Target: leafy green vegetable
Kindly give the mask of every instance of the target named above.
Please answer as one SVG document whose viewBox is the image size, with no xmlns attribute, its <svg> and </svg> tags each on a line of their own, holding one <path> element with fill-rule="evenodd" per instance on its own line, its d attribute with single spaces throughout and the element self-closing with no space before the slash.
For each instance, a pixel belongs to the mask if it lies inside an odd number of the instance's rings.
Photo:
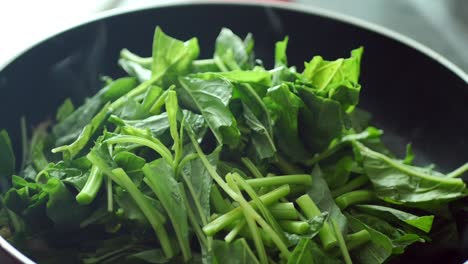
<svg viewBox="0 0 468 264">
<path fill-rule="evenodd" d="M 369 177 L 375 188 L 376 194 L 384 200 L 394 203 L 418 203 L 434 201 L 445 201 L 466 196 L 466 186 L 461 179 L 447 178 L 443 174 L 433 171 L 429 171 L 425 169 L 404 164 L 383 154 L 374 151 L 368 148 L 359 142 L 355 142 L 354 146 L 363 159 L 364 170 Z"/>
<path fill-rule="evenodd" d="M 217 240 L 213 240 L 213 250 L 214 258 L 217 263 L 236 264 L 254 264 L 259 263 L 257 259 L 247 243 L 244 239 L 239 239 L 230 244 L 223 241 Z"/>
<path fill-rule="evenodd" d="M 299 96 L 293 93 L 287 85 L 282 85 L 274 87 L 268 89 L 267 95 L 264 99 L 265 104 L 271 113 L 275 121 L 274 126 L 274 131 L 276 143 L 283 152 L 294 161 L 298 161 L 303 160 L 310 156 L 300 140 L 299 136 L 298 119 L 298 115 L 299 109 L 303 107 L 304 103 Z"/>
<path fill-rule="evenodd" d="M 232 94 L 232 84 L 225 80 L 221 79 L 210 80 L 206 81 L 201 79 L 189 78 L 186 77 L 179 80 L 184 90 L 192 101 L 192 107 L 201 113 L 219 143 L 225 143 L 229 145 L 234 146 L 239 143 L 240 133 L 237 127 L 235 118 L 228 108 L 228 104 Z"/>
<path fill-rule="evenodd" d="M 216 40 L 215 47 L 214 59 L 218 67 L 223 71 L 228 70 L 248 69 L 252 68 L 252 47 L 253 45 L 241 39 L 230 30 L 226 28 L 223 28 L 220 33 Z"/>
<path fill-rule="evenodd" d="M 68 98 L 67 98 L 62 105 L 58 108 L 57 112 L 56 117 L 57 122 L 61 122 L 66 119 L 69 115 L 73 113 L 75 109 L 73 104 L 71 100 Z"/>
<path fill-rule="evenodd" d="M 368 213 L 373 214 L 380 216 L 385 215 L 389 218 L 393 217 L 408 224 L 417 228 L 427 233 L 431 230 L 432 225 L 434 216 L 421 216 L 421 217 L 402 211 L 392 208 L 383 206 L 373 205 L 357 205 L 358 208 Z"/>
<path fill-rule="evenodd" d="M 158 199 L 162 204 L 168 214 L 176 233 L 185 261 L 189 260 L 191 256 L 188 234 L 188 230 L 187 213 L 182 202 L 182 197 L 178 184 L 175 179 L 170 165 L 163 160 L 159 159 L 152 162 L 144 167 L 143 168 L 143 172 L 145 175 L 145 182 L 153 191 Z"/>
<path fill-rule="evenodd" d="M 164 73 L 163 81 L 168 82 L 177 80 L 178 76 L 188 73 L 189 69 L 193 60 L 198 57 L 199 53 L 198 39 L 193 38 L 185 42 L 183 42 L 168 36 L 162 31 L 160 27 L 157 27 L 155 31 L 153 42 L 153 53 L 152 74 L 153 76 Z"/>
<path fill-rule="evenodd" d="M 1 130 L 0 133 L 0 183 L 4 192 L 8 185 L 7 178 L 15 173 L 15 158 L 12 147 L 10 138 L 8 134 L 5 130 Z"/>
<path fill-rule="evenodd" d="M 250 33 L 243 39 L 224 27 L 215 41 L 213 57 L 197 59 L 200 52 L 197 38 L 182 41 L 167 35 L 157 26 L 153 35 L 152 56 L 144 58 L 123 48 L 118 63 L 129 76 L 103 77 L 103 88 L 76 109 L 68 98 L 57 110 L 55 125 L 48 121 L 36 125 L 29 140 L 26 122 L 22 119 L 23 154 L 17 165 L 11 140 L 5 130 L 0 131 L 0 234 L 39 263 L 237 263 L 273 264 L 286 263 L 387 263 L 396 255 L 404 254 L 408 246 L 418 242 L 431 242 L 432 247 L 459 246 L 454 215 L 459 214 L 468 191 L 460 177 L 468 170 L 468 163 L 445 175 L 430 167 L 417 167 L 410 144 L 403 160 L 397 159 L 381 139 L 383 131 L 371 126 L 371 114 L 357 107 L 361 88 L 359 81 L 363 48 L 353 50 L 350 57 L 328 61 L 317 55 L 307 62 L 302 73 L 287 61 L 288 36 L 275 44 L 274 68 L 268 69 L 254 55 L 254 40 Z"/>
</svg>

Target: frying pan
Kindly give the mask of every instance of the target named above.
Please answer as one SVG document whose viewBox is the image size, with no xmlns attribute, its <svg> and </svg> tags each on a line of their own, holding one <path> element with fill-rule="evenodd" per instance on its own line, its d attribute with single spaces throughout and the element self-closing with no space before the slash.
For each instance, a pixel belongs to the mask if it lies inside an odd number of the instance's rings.
<svg viewBox="0 0 468 264">
<path fill-rule="evenodd" d="M 360 106 L 372 113 L 375 125 L 385 130 L 384 139 L 390 148 L 398 153 L 403 151 L 405 143 L 412 142 L 419 164 L 436 163 L 443 172 L 456 167 L 468 159 L 468 75 L 441 56 L 421 44 L 388 29 L 354 18 L 325 10 L 292 4 L 257 2 L 236 3 L 223 1 L 185 1 L 168 4 L 156 4 L 149 6 L 107 12 L 41 41 L 14 58 L 0 70 L 0 127 L 9 130 L 14 146 L 20 146 L 19 119 L 23 116 L 27 117 L 28 124 L 32 126 L 47 118 L 53 118 L 56 109 L 65 98 L 71 97 L 77 104 L 100 88 L 99 74 L 117 77 L 124 74 L 116 63 L 120 49 L 125 48 L 146 56 L 150 55 L 154 26 L 159 25 L 169 34 L 181 39 L 198 36 L 201 48 L 201 58 L 212 55 L 214 40 L 222 27 L 228 27 L 241 36 L 251 32 L 255 38 L 255 50 L 257 57 L 262 59 L 265 65 L 272 66 L 274 43 L 288 35 L 290 40 L 288 50 L 289 63 L 301 69 L 304 61 L 317 54 L 331 59 L 347 56 L 351 49 L 361 46 L 365 48 L 361 78 L 362 89 Z M 464 244 L 448 248 L 419 250 L 418 246 L 409 249 L 409 253 L 392 261 L 396 262 L 443 263 L 466 261 L 466 240 Z M 0 263 L 34 263 L 0 237 Z M 457 218 L 460 234 L 467 233 L 467 215 L 462 215 Z"/>
</svg>

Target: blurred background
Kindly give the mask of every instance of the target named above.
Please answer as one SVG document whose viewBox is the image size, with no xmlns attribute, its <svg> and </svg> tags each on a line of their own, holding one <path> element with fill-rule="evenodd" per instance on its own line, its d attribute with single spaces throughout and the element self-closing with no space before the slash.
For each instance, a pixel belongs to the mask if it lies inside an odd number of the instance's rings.
<svg viewBox="0 0 468 264">
<path fill-rule="evenodd" d="M 352 1 L 344 0 L 291 0 L 283 2 L 296 2 L 307 5 L 329 9 L 364 19 L 389 28 L 412 38 L 426 45 L 447 58 L 468 73 L 468 0 L 356 0 Z M 170 1 L 156 0 L 83 0 L 79 1 L 45 0 L 38 1 L 22 0 L 9 1 L 0 0 L 0 67 L 6 63 L 19 52 L 30 46 L 37 41 L 49 35 L 103 11 L 121 7 L 137 6 Z"/>
</svg>

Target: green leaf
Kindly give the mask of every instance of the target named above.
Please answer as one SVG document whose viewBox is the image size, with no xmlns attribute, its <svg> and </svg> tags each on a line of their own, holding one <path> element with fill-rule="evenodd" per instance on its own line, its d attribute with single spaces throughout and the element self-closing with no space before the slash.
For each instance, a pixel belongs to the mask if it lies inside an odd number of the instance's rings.
<svg viewBox="0 0 468 264">
<path fill-rule="evenodd" d="M 60 162 L 53 164 L 55 163 L 49 163 L 47 167 L 42 170 L 37 176 L 35 180 L 42 183 L 41 178 L 42 176 L 46 179 L 50 178 L 54 178 L 62 180 L 71 177 L 81 176 L 83 174 L 82 170 L 77 168 L 73 167 L 67 162 L 60 161 Z"/>
<path fill-rule="evenodd" d="M 150 115 L 150 113 L 144 108 L 142 104 L 138 103 L 134 98 L 128 98 L 124 104 L 123 105 L 118 115 L 119 115 L 120 118 L 128 120 L 138 120 L 146 117 Z"/>
<path fill-rule="evenodd" d="M 254 253 L 253 253 L 245 239 L 238 239 L 233 242 L 229 244 L 223 241 L 219 240 L 213 240 L 213 253 L 214 263 L 233 264 L 258 264 L 259 262 L 256 257 Z"/>
<path fill-rule="evenodd" d="M 324 89 L 328 86 L 340 82 L 344 80 L 348 80 L 354 83 L 358 82 L 360 71 L 360 64 L 363 51 L 362 47 L 351 51 L 351 57 L 346 59 L 338 59 L 334 61 L 326 61 L 320 56 L 315 56 L 309 63 L 305 63 L 305 68 L 303 73 L 304 77 L 310 81 L 315 86 L 320 89 Z"/>
<path fill-rule="evenodd" d="M 55 178 L 49 178 L 46 184 L 42 186 L 43 190 L 48 193 L 49 197 L 47 204 L 47 210 L 46 208 L 47 215 L 54 223 L 60 226 L 78 227 L 80 223 L 89 213 L 90 208 L 86 206 L 79 205 L 76 201 L 74 196 L 59 179 Z"/>
<path fill-rule="evenodd" d="M 299 87 L 299 93 L 306 106 L 305 108 L 301 109 L 301 131 L 304 136 L 304 140 L 310 150 L 315 153 L 323 151 L 327 147 L 333 139 L 341 136 L 345 129 L 344 122 L 344 115 L 340 103 L 332 99 L 323 98 L 316 95 L 310 88 Z"/>
<path fill-rule="evenodd" d="M 336 162 L 323 168 L 324 177 L 330 189 L 334 189 L 343 185 L 347 182 L 354 167 L 355 163 L 353 159 L 349 156 L 345 156 Z"/>
<path fill-rule="evenodd" d="M 323 226 L 324 223 L 328 220 L 328 216 L 329 216 L 328 212 L 323 212 L 323 213 L 307 220 L 307 222 L 309 225 L 309 229 L 306 233 L 301 235 L 293 234 L 286 234 L 286 236 L 291 244 L 296 245 L 302 240 L 305 239 L 311 240 L 313 238 L 317 235 Z"/>
<path fill-rule="evenodd" d="M 121 219 L 123 219 L 137 222 L 141 226 L 148 227 L 149 225 L 148 219 L 146 218 L 144 214 L 140 208 L 132 198 L 128 190 L 124 189 L 120 187 L 116 187 L 114 190 L 114 199 L 119 209 L 117 211 L 117 216 Z M 144 199 L 160 212 L 164 211 L 160 204 L 156 200 L 152 199 L 147 196 L 144 196 Z"/>
<path fill-rule="evenodd" d="M 249 42 L 245 43 L 241 38 L 236 35 L 230 30 L 226 28 L 223 28 L 218 36 L 216 40 L 215 47 L 214 58 L 217 63 L 223 65 L 219 68 L 224 71 L 223 68 L 231 70 L 236 70 L 243 69 L 241 70 L 251 69 L 253 65 L 251 57 L 252 54 L 253 42 Z"/>
<path fill-rule="evenodd" d="M 83 105 L 78 108 L 72 113 L 65 118 L 65 119 L 54 126 L 52 130 L 54 135 L 56 138 L 55 146 L 60 146 L 71 142 L 77 138 L 80 134 L 85 126 L 89 124 L 95 115 L 100 109 L 103 103 L 102 96 L 102 92 L 101 92 L 91 98 L 87 99 Z"/>
<path fill-rule="evenodd" d="M 129 120 L 122 119 L 116 116 L 111 116 L 109 121 L 121 126 L 126 126 L 133 127 L 141 129 L 149 129 L 154 138 L 160 138 L 165 132 L 169 130 L 169 121 L 167 117 L 167 112 L 157 115 L 153 115 L 145 119 Z"/>
<path fill-rule="evenodd" d="M 153 59 L 152 68 L 152 76 L 163 74 L 164 76 L 162 83 L 174 82 L 181 75 L 185 75 L 189 71 L 192 61 L 198 57 L 199 53 L 198 39 L 193 38 L 185 42 L 180 41 L 165 34 L 160 27 L 156 27 L 153 42 L 153 50 L 152 55 Z"/>
<path fill-rule="evenodd" d="M 408 165 L 412 165 L 413 161 L 415 157 L 414 152 L 413 154 L 412 146 L 411 144 L 407 144 L 406 149 L 406 155 L 403 161 L 404 164 Z"/>
<path fill-rule="evenodd" d="M 73 104 L 69 97 L 63 103 L 58 109 L 56 115 L 56 119 L 59 123 L 63 121 L 71 114 L 72 114 L 75 109 Z"/>
<path fill-rule="evenodd" d="M 287 85 L 282 85 L 274 87 L 268 89 L 267 96 L 263 100 L 271 115 L 274 122 L 274 127 L 275 141 L 279 149 L 294 161 L 300 161 L 306 159 L 310 156 L 304 147 L 302 142 L 299 137 L 298 116 L 299 109 L 301 109 L 304 105 L 304 104 L 300 97 L 291 92 Z"/>
<path fill-rule="evenodd" d="M 336 204 L 331 194 L 328 186 L 325 180 L 324 181 L 324 176 L 319 166 L 315 166 L 311 174 L 313 183 L 311 187 L 307 191 L 307 193 L 317 206 L 321 212 L 328 212 L 330 219 L 334 219 L 340 228 L 343 233 L 346 233 L 346 228 L 347 222 L 346 218 Z"/>
<path fill-rule="evenodd" d="M 199 158 L 196 158 L 189 161 L 183 166 L 182 171 L 187 179 L 186 185 L 191 185 L 186 189 L 194 193 L 188 196 L 193 198 L 188 201 L 192 206 L 192 208 L 196 208 L 199 210 L 194 210 L 198 215 L 200 220 L 205 218 L 207 221 L 211 213 L 210 202 L 210 197 L 212 182 L 213 181 L 205 166 Z M 218 158 L 219 153 L 216 151 L 206 157 L 215 168 L 217 164 L 219 157 Z M 184 151 L 187 153 L 193 153 L 192 148 L 190 148 L 190 151 Z M 202 220 L 200 224 L 202 224 Z"/>
<path fill-rule="evenodd" d="M 252 144 L 250 145 L 256 153 L 260 160 L 271 158 L 275 155 L 277 150 L 274 142 L 273 141 L 273 135 L 269 133 L 268 128 L 269 124 L 265 124 L 258 120 L 256 116 L 254 115 L 252 111 L 248 106 L 244 104 L 243 107 L 244 117 L 248 126 L 249 126 L 252 131 L 251 140 Z"/>
<path fill-rule="evenodd" d="M 189 259 L 191 254 L 189 242 L 189 233 L 187 213 L 180 190 L 177 182 L 174 178 L 173 171 L 170 165 L 162 159 L 158 159 L 144 166 L 142 170 L 145 176 L 144 180 L 153 191 L 161 202 L 170 219 L 186 261 Z"/>
<path fill-rule="evenodd" d="M 6 130 L 1 130 L 0 133 L 0 182 L 3 192 L 7 188 L 8 184 L 8 177 L 14 174 L 15 170 L 15 157 L 9 136 Z"/>
<path fill-rule="evenodd" d="M 179 79 L 183 89 L 181 92 L 185 91 L 193 107 L 203 115 L 207 124 L 220 144 L 227 144 L 231 146 L 235 146 L 239 143 L 240 135 L 235 118 L 229 109 L 228 104 L 231 97 L 233 88 L 231 83 L 222 79 L 204 80 L 193 78 L 185 77 Z"/>
<path fill-rule="evenodd" d="M 249 147 L 255 152 L 260 160 L 273 157 L 277 150 L 273 138 L 273 134 L 272 121 L 265 105 L 259 96 L 250 85 L 236 85 L 234 92 L 234 96 L 239 97 L 242 103 L 243 112 L 243 116 L 247 125 L 251 130 L 251 143 Z"/>
<path fill-rule="evenodd" d="M 368 148 L 359 142 L 354 142 L 355 149 L 362 157 L 365 172 L 373 184 L 377 195 L 386 201 L 399 204 L 402 203 L 417 203 L 441 201 L 447 201 L 466 196 L 466 184 L 460 179 L 447 178 L 443 174 L 417 167 L 404 164 L 400 161 L 379 153 Z"/>
<path fill-rule="evenodd" d="M 83 150 L 83 149 L 89 142 L 94 134 L 99 130 L 110 115 L 109 104 L 106 104 L 97 115 L 92 118 L 88 124 L 86 124 L 76 140 L 69 145 L 60 146 L 52 150 L 53 153 L 62 152 L 65 160 L 69 160 L 73 158 Z"/>
<path fill-rule="evenodd" d="M 285 39 L 281 41 L 276 42 L 275 47 L 275 69 L 273 73 L 273 84 L 278 85 L 286 81 L 293 81 L 297 78 L 296 75 L 297 75 L 295 67 L 288 68 L 288 62 L 286 52 L 289 39 L 287 36 Z"/>
<path fill-rule="evenodd" d="M 117 165 L 122 168 L 129 174 L 136 171 L 141 170 L 141 169 L 146 163 L 145 159 L 142 158 L 138 156 L 133 153 L 125 151 L 116 154 L 113 158 Z"/>
<path fill-rule="evenodd" d="M 346 59 L 338 59 L 334 61 L 326 61 L 320 56 L 315 56 L 309 63 L 305 63 L 305 68 L 303 75 L 313 86 L 317 88 L 317 93 L 319 93 L 326 98 L 333 99 L 341 103 L 344 111 L 349 112 L 353 110 L 359 99 L 360 86 L 358 82 L 360 71 L 360 66 L 363 49 L 362 47 L 351 51 L 351 57 Z"/>
<path fill-rule="evenodd" d="M 272 83 L 272 77 L 271 73 L 262 69 L 262 70 L 247 71 L 237 70 L 230 71 L 226 72 L 210 72 L 198 73 L 190 75 L 190 77 L 197 78 L 205 80 L 210 80 L 224 78 L 228 80 L 233 83 L 244 83 L 261 86 L 270 87 Z"/>
<path fill-rule="evenodd" d="M 354 259 L 360 263 L 367 264 L 383 263 L 391 256 L 393 248 L 392 241 L 384 234 L 367 225 L 360 220 L 352 216 L 348 216 L 349 227 L 353 232 L 357 232 L 364 229 L 368 231 L 371 239 L 371 243 L 367 243 L 352 252 Z"/>
<path fill-rule="evenodd" d="M 288 64 L 287 56 L 286 52 L 288 44 L 289 38 L 285 36 L 284 40 L 276 42 L 275 47 L 275 53 L 274 57 L 275 63 L 275 67 L 282 66 L 287 66 Z"/>
<path fill-rule="evenodd" d="M 431 230 L 434 218 L 434 215 L 426 216 L 417 216 L 403 211 L 388 207 L 376 205 L 355 205 L 360 209 L 369 214 L 380 217 L 384 217 L 388 219 L 394 218 L 419 229 L 427 233 Z"/>
<path fill-rule="evenodd" d="M 29 191 L 27 187 L 23 187 L 18 189 L 14 188 L 9 189 L 5 194 L 3 202 L 8 209 L 18 214 L 19 214 L 23 213 L 21 212 L 26 209 L 30 202 L 30 200 Z"/>
<path fill-rule="evenodd" d="M 62 182 L 66 184 L 68 184 L 74 187 L 78 192 L 82 190 L 86 183 L 89 175 L 90 174 L 86 173 L 80 175 L 68 177 L 63 179 Z"/>
<path fill-rule="evenodd" d="M 339 264 L 343 262 L 332 256 L 319 247 L 314 241 L 309 239 L 303 238 L 300 242 L 295 248 L 291 256 L 288 260 L 287 264 L 299 264 L 306 263 L 313 264 L 311 263 L 335 264 Z"/>
<path fill-rule="evenodd" d="M 188 110 L 184 109 L 182 111 L 182 115 L 184 120 L 184 124 L 190 124 L 190 126 L 200 143 L 204 137 L 208 128 L 204 118 L 202 115 L 196 114 Z"/>
<path fill-rule="evenodd" d="M 311 240 L 309 239 L 301 239 L 300 241 L 294 249 L 287 263 L 291 264 L 314 263 L 312 250 L 311 250 L 310 246 Z"/>
<path fill-rule="evenodd" d="M 359 221 L 364 225 L 371 236 L 371 240 L 374 241 L 372 238 L 375 234 L 377 239 L 379 236 L 375 232 L 377 232 L 387 237 L 391 242 L 392 250 L 392 254 L 399 254 L 403 253 L 405 248 L 410 245 L 416 242 L 425 242 L 419 235 L 411 233 L 406 233 L 406 232 L 391 225 L 387 222 L 380 218 L 369 215 L 361 214 L 354 214 L 353 217 Z M 371 229 L 375 231 L 374 233 L 371 232 Z"/>
<path fill-rule="evenodd" d="M 49 152 L 50 142 L 50 138 L 47 132 L 47 125 L 39 125 L 34 131 L 32 137 L 29 150 L 31 152 L 26 163 L 32 163 L 37 171 L 39 171 L 43 169 L 47 166 L 49 162 L 48 163 L 47 157 L 45 151 Z"/>
<path fill-rule="evenodd" d="M 120 58 L 118 62 L 118 63 L 124 70 L 129 75 L 137 78 L 140 83 L 147 81 L 151 78 L 151 70 L 146 68 L 139 64 L 133 61 L 129 60 L 125 58 Z"/>
</svg>

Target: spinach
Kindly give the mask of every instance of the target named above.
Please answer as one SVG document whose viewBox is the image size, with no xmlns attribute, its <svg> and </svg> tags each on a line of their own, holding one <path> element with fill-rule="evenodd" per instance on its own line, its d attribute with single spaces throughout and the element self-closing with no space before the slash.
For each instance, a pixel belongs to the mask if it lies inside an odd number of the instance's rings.
<svg viewBox="0 0 468 264">
<path fill-rule="evenodd" d="M 434 217 L 433 215 L 427 216 L 417 216 L 403 211 L 388 207 L 375 205 L 357 205 L 358 208 L 370 214 L 373 214 L 377 216 L 381 216 L 385 215 L 388 219 L 395 218 L 407 224 L 415 227 L 427 233 L 431 230 L 432 225 Z"/>
<path fill-rule="evenodd" d="M 12 144 L 11 146 L 11 141 L 8 134 L 5 130 L 1 130 L 0 133 L 0 183 L 2 187 L 2 191 L 5 191 L 8 185 L 8 177 L 14 174 L 15 170 L 15 157 L 13 151 Z"/>
<path fill-rule="evenodd" d="M 310 196 L 317 206 L 322 212 L 328 212 L 330 218 L 337 222 L 342 232 L 346 233 L 347 220 L 333 199 L 327 184 L 325 180 L 322 172 L 319 166 L 316 166 L 311 173 L 313 181 L 312 186 L 307 190 L 307 194 Z"/>
<path fill-rule="evenodd" d="M 190 67 L 193 60 L 197 58 L 199 53 L 198 39 L 193 38 L 185 42 L 180 41 L 165 34 L 158 26 L 155 31 L 153 42 L 153 61 L 151 69 L 153 76 L 164 73 L 165 77 L 160 82 L 164 83 L 177 80 L 178 76 L 188 73 Z"/>
<path fill-rule="evenodd" d="M 249 34 L 243 39 L 224 27 L 217 37 L 212 57 L 199 59 L 200 48 L 196 37 L 184 42 L 168 35 L 157 26 L 153 35 L 152 56 L 145 58 L 124 49 L 120 53 L 119 64 L 128 75 L 117 78 L 103 77 L 104 87 L 76 109 L 69 98 L 57 109 L 55 125 L 48 121 L 37 124 L 28 141 L 26 125 L 22 122 L 23 158 L 17 162 L 11 141 L 4 130 L 0 131 L 0 234 L 40 263 L 247 263 L 386 263 L 414 243 L 429 242 L 436 248 L 441 244 L 458 244 L 454 216 L 468 193 L 465 183 L 460 178 L 468 169 L 467 163 L 447 174 L 435 171 L 433 167 L 417 167 L 410 144 L 404 159 L 397 159 L 381 139 L 383 131 L 371 126 L 371 114 L 357 107 L 361 88 L 359 81 L 363 48 L 353 50 L 350 57 L 328 61 L 317 55 L 299 73 L 294 65 L 288 65 L 287 49 L 289 37 L 275 43 L 274 69 L 269 69 L 255 56 L 253 36 Z"/>
<path fill-rule="evenodd" d="M 192 102 L 190 103 L 192 107 L 201 113 L 209 127 L 219 143 L 235 146 L 239 143 L 240 137 L 240 133 L 238 129 L 236 120 L 228 107 L 228 104 L 231 97 L 233 88 L 231 83 L 223 79 L 205 80 L 194 78 L 187 78 L 187 77 L 179 79 L 179 80 L 184 90 Z"/>
<path fill-rule="evenodd" d="M 283 84 L 282 85 L 273 87 L 268 89 L 267 96 L 263 99 L 274 121 L 274 130 L 276 145 L 277 143 L 279 149 L 294 161 L 300 161 L 305 159 L 310 156 L 308 152 L 304 147 L 299 137 L 298 114 L 300 109 L 304 106 L 304 103 L 299 96 L 293 93 L 287 85 Z"/>
<path fill-rule="evenodd" d="M 188 236 L 188 225 L 186 209 L 182 203 L 182 196 L 177 182 L 174 177 L 171 166 L 161 159 L 153 161 L 149 164 L 144 166 L 142 170 L 145 175 L 144 181 L 153 191 L 158 199 L 162 204 L 165 210 L 168 214 L 175 232 L 185 260 L 186 261 L 191 258 L 191 254 Z"/>
<path fill-rule="evenodd" d="M 248 38 L 244 41 L 230 30 L 226 28 L 223 28 L 220 33 L 216 40 L 215 44 L 215 48 L 214 59 L 218 67 L 222 70 L 226 70 L 251 69 L 253 64 L 252 53 L 253 46 L 253 42 Z"/>
<path fill-rule="evenodd" d="M 388 202 L 399 204 L 404 203 L 412 204 L 417 203 L 452 200 L 458 198 L 466 196 L 466 186 L 461 179 L 449 178 L 440 173 L 413 166 L 407 165 L 398 160 L 393 159 L 383 154 L 374 151 L 368 148 L 361 143 L 355 141 L 354 145 L 355 149 L 363 159 L 364 170 L 374 185 L 377 195 Z"/>
</svg>

